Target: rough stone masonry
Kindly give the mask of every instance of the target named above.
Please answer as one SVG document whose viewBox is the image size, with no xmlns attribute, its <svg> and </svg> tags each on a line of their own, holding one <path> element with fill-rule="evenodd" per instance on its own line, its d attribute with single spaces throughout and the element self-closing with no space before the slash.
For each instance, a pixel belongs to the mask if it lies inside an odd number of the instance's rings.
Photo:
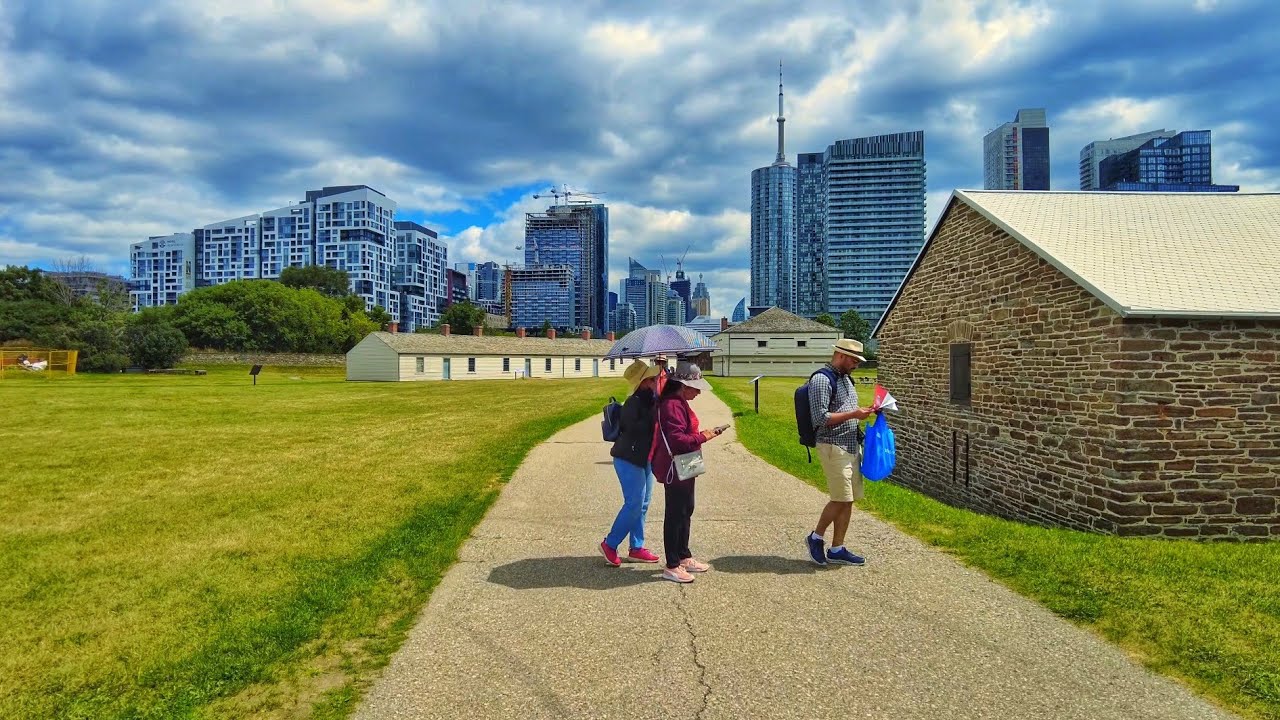
<svg viewBox="0 0 1280 720">
<path fill-rule="evenodd" d="M 893 480 L 954 505 L 1037 524 L 1129 535 L 1245 539 L 1280 536 L 1280 320 L 1126 319 L 963 202 L 954 202 L 879 332 L 881 382 L 899 398 L 902 412 L 891 417 L 897 440 L 898 465 Z M 969 346 L 971 395 L 968 405 L 950 400 L 951 345 Z"/>
</svg>

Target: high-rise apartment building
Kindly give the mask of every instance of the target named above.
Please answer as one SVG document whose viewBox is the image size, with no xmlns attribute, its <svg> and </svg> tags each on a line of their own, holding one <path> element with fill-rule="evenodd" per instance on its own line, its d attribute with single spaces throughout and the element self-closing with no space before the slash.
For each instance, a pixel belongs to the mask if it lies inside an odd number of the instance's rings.
<svg viewBox="0 0 1280 720">
<path fill-rule="evenodd" d="M 539 328 L 548 322 L 554 328 L 560 329 L 576 327 L 578 315 L 574 300 L 577 295 L 575 291 L 576 271 L 571 265 L 538 264 L 517 268 L 510 268 L 510 292 L 511 322 L 514 327 Z"/>
<path fill-rule="evenodd" d="M 352 292 L 364 299 L 367 310 L 379 305 L 393 317 L 399 317 L 399 295 L 392 287 L 392 268 L 394 264 L 394 217 L 396 203 L 367 185 L 327 187 L 306 193 L 306 202 L 313 206 L 315 225 L 315 255 L 317 263 L 348 272 Z"/>
<path fill-rule="evenodd" d="M 196 285 L 200 287 L 220 284 L 235 280 L 261 278 L 261 248 L 259 232 L 260 216 L 255 214 L 225 221 L 194 230 L 196 265 Z"/>
<path fill-rule="evenodd" d="M 695 316 L 710 316 L 711 312 L 711 301 L 708 289 L 702 278 L 701 272 L 698 277 L 698 281 L 693 290 L 692 295 L 692 300 L 694 304 L 694 312 Z"/>
<path fill-rule="evenodd" d="M 926 216 L 926 169 L 923 130 L 836 141 L 823 155 L 824 229 L 826 250 L 827 312 L 836 316 L 853 308 L 874 327 L 924 244 Z"/>
<path fill-rule="evenodd" d="M 1104 190 L 1127 191 L 1184 192 L 1236 192 L 1240 188 L 1236 185 L 1217 185 L 1212 182 L 1211 130 L 1182 131 L 1170 138 L 1152 138 L 1133 150 L 1106 158 L 1099 165 L 1100 183 Z"/>
<path fill-rule="evenodd" d="M 447 304 L 445 300 L 448 296 L 447 276 L 448 252 L 447 246 L 439 240 L 436 232 L 415 222 L 398 221 L 394 223 L 395 245 L 395 264 L 393 272 L 393 286 L 399 294 L 399 315 L 400 329 L 405 332 L 412 332 L 421 327 L 428 327 L 436 323 Z"/>
<path fill-rule="evenodd" d="M 617 305 L 615 312 L 615 322 L 614 327 L 619 337 L 637 329 L 637 314 L 635 309 L 629 302 L 622 302 Z"/>
<path fill-rule="evenodd" d="M 825 219 L 826 215 L 826 166 L 824 153 L 800 153 L 797 161 L 796 306 L 794 312 L 799 315 L 812 318 L 828 310 L 826 269 L 827 255 Z"/>
<path fill-rule="evenodd" d="M 751 229 L 750 240 L 751 304 L 756 305 L 775 305 L 791 311 L 795 309 L 796 219 L 796 169 L 786 160 L 784 138 L 783 90 L 780 66 L 779 83 L 777 129 L 778 133 L 777 154 L 773 164 L 753 171 L 751 177 Z"/>
<path fill-rule="evenodd" d="M 1157 138 L 1172 138 L 1177 132 L 1161 129 L 1133 135 L 1091 142 L 1082 148 L 1079 159 L 1080 190 L 1103 190 L 1099 169 L 1101 162 L 1110 156 L 1126 153 L 1139 147 L 1150 140 Z"/>
<path fill-rule="evenodd" d="M 1050 166 L 1049 129 L 1045 108 L 1019 109 L 1013 121 L 1005 123 L 989 132 L 984 138 L 984 188 L 990 190 L 1050 190 Z"/>
<path fill-rule="evenodd" d="M 608 273 L 608 208 L 600 203 L 568 204 L 551 206 L 545 213 L 526 213 L 524 253 L 526 267 L 541 265 L 567 265 L 575 270 L 574 320 L 567 326 L 573 328 L 588 328 L 601 335 L 608 331 L 610 324 L 607 311 Z"/>
<path fill-rule="evenodd" d="M 147 241 L 131 244 L 130 255 L 131 276 L 128 285 L 132 308 L 135 312 L 143 308 L 176 304 L 179 296 L 195 287 L 196 267 L 197 263 L 194 234 L 189 232 L 162 236 L 152 236 Z"/>
<path fill-rule="evenodd" d="M 261 255 L 261 278 L 278 279 L 285 267 L 300 267 L 317 264 L 315 250 L 313 228 L 313 206 L 309 203 L 301 203 L 261 213 L 259 224 Z"/>
</svg>

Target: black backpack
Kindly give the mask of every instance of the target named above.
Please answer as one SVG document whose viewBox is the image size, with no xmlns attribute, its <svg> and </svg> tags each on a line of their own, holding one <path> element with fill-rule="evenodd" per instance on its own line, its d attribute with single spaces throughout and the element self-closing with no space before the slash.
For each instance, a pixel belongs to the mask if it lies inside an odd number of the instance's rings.
<svg viewBox="0 0 1280 720">
<path fill-rule="evenodd" d="M 611 442 L 617 440 L 621 432 L 621 425 L 623 406 L 617 402 L 616 398 L 611 396 L 609 402 L 603 409 L 603 419 L 601 423 L 603 439 Z"/>
<path fill-rule="evenodd" d="M 810 413 L 810 385 L 808 381 L 794 391 L 794 405 L 800 445 L 805 446 L 809 462 L 813 462 L 809 449 L 816 447 L 817 443 L 816 433 L 818 429 L 813 425 Z M 815 375 L 822 374 L 828 378 L 832 386 L 831 399 L 835 398 L 835 386 L 838 380 L 833 370 L 824 366 L 809 376 L 810 382 Z"/>
</svg>

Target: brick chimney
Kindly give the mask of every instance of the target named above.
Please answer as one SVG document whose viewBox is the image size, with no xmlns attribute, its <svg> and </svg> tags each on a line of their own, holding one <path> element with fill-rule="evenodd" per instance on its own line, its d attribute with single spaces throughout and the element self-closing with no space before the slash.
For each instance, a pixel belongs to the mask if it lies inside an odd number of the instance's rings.
<svg viewBox="0 0 1280 720">
<path fill-rule="evenodd" d="M 611 331 L 607 333 L 606 337 L 608 341 L 613 342 L 615 341 L 615 333 Z"/>
<path fill-rule="evenodd" d="M 592 337 L 590 329 L 584 329 L 581 333 L 581 340 L 591 340 Z"/>
<path fill-rule="evenodd" d="M 729 321 L 727 317 L 722 317 L 720 323 L 721 331 L 726 331 L 729 327 Z"/>
<path fill-rule="evenodd" d="M 523 327 L 517 327 L 516 330 L 516 338 L 526 338 L 526 329 Z"/>
<path fill-rule="evenodd" d="M 440 325 L 441 334 L 444 336 L 449 336 L 451 333 L 451 328 L 448 323 L 444 323 Z"/>
<path fill-rule="evenodd" d="M 546 336 L 547 338 L 552 340 L 556 339 L 556 330 L 553 328 L 548 329 Z"/>
<path fill-rule="evenodd" d="M 387 328 L 387 332 L 394 334 L 398 332 L 398 322 L 389 322 Z"/>
<path fill-rule="evenodd" d="M 484 325 L 477 325 L 473 327 L 473 336 L 484 336 Z"/>
</svg>

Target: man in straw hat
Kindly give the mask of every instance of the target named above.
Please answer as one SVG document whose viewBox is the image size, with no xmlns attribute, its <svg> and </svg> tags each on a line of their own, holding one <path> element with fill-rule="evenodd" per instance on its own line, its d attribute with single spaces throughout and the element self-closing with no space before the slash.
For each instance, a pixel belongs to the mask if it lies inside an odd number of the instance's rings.
<svg viewBox="0 0 1280 720">
<path fill-rule="evenodd" d="M 850 339 L 841 339 L 833 347 L 833 356 L 824 370 L 816 373 L 809 380 L 810 417 L 816 430 L 817 451 L 827 482 L 830 500 L 822 510 L 816 529 L 806 537 L 807 550 L 812 561 L 820 565 L 829 564 L 862 565 L 865 560 L 844 547 L 845 536 L 850 520 L 854 501 L 863 498 L 863 481 L 860 471 L 861 454 L 859 422 L 875 412 L 869 408 L 858 408 L 856 390 L 849 374 L 865 359 L 861 342 Z M 829 526 L 833 526 L 832 547 L 824 552 L 824 535 Z M 829 372 L 836 379 L 833 384 Z"/>
</svg>

